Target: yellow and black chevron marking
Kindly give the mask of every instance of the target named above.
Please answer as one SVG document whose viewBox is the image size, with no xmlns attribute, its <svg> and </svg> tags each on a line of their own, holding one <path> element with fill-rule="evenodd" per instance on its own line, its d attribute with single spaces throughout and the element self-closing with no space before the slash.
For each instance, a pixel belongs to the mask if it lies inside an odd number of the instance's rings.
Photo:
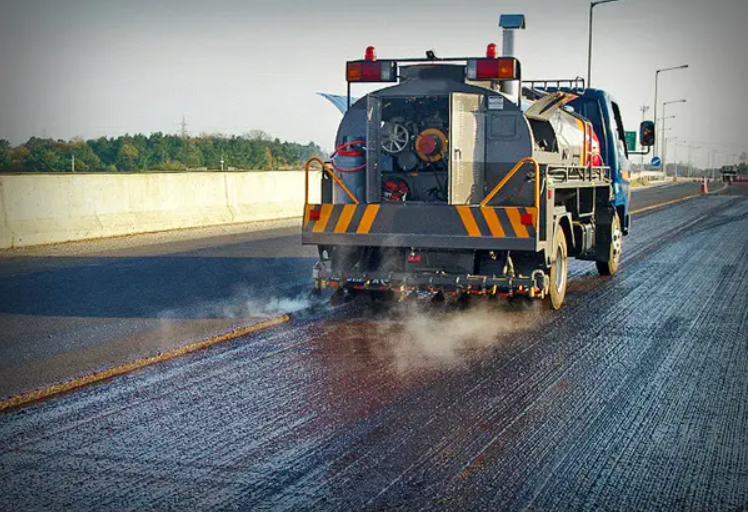
<svg viewBox="0 0 748 512">
<path fill-rule="evenodd" d="M 361 234 L 436 235 L 446 235 L 479 237 L 534 239 L 536 235 L 537 217 L 537 209 L 529 207 L 488 207 L 431 205 L 427 204 L 409 205 L 394 203 L 380 204 L 334 204 L 308 205 L 304 214 L 304 232 L 309 233 Z M 523 223 L 523 215 L 530 216 L 532 222 L 528 224 Z"/>
</svg>

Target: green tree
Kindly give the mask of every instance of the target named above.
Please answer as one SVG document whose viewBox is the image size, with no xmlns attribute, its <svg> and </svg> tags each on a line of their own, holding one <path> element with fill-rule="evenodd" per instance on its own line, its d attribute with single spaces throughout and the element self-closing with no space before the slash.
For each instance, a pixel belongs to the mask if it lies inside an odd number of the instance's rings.
<svg viewBox="0 0 748 512">
<path fill-rule="evenodd" d="M 138 149 L 133 144 L 125 142 L 121 145 L 118 151 L 117 163 L 116 166 L 119 171 L 130 171 L 137 170 L 137 161 L 139 154 Z"/>
<path fill-rule="evenodd" d="M 11 166 L 12 160 L 12 148 L 9 141 L 4 139 L 0 139 L 0 170 L 9 170 Z"/>
</svg>

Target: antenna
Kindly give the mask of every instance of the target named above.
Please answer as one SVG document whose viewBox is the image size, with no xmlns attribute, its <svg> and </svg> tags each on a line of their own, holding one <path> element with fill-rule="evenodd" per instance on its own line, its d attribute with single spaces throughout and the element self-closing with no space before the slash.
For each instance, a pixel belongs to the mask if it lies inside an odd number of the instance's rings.
<svg viewBox="0 0 748 512">
<path fill-rule="evenodd" d="M 183 139 L 186 139 L 188 134 L 187 133 L 187 125 L 185 116 L 183 114 L 182 120 L 180 124 L 180 134 Z"/>
</svg>

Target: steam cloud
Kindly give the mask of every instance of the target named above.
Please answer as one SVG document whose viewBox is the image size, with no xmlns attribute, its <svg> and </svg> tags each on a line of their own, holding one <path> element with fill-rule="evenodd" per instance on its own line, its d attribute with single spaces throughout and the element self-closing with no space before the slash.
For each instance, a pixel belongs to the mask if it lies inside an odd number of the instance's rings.
<svg viewBox="0 0 748 512">
<path fill-rule="evenodd" d="M 525 311 L 504 311 L 499 307 L 492 305 L 480 305 L 467 310 L 446 312 L 441 310 L 415 311 L 401 320 L 379 322 L 374 329 L 382 356 L 391 359 L 397 371 L 402 372 L 414 369 L 447 367 L 464 363 L 478 351 L 508 342 L 507 335 L 523 330 L 535 323 L 541 314 L 537 304 L 529 304 Z"/>
</svg>

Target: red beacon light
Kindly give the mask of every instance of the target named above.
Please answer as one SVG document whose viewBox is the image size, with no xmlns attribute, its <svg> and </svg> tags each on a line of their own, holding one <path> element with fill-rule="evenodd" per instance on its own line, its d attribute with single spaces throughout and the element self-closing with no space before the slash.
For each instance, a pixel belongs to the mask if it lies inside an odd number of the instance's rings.
<svg viewBox="0 0 748 512">
<path fill-rule="evenodd" d="M 496 44 L 492 43 L 491 43 L 487 45 L 486 53 L 486 57 L 489 58 L 497 58 L 497 48 Z"/>
<path fill-rule="evenodd" d="M 391 60 L 377 61 L 376 50 L 372 45 L 366 48 L 364 60 L 351 61 L 347 62 L 346 77 L 348 82 L 397 82 L 397 63 Z"/>
</svg>

